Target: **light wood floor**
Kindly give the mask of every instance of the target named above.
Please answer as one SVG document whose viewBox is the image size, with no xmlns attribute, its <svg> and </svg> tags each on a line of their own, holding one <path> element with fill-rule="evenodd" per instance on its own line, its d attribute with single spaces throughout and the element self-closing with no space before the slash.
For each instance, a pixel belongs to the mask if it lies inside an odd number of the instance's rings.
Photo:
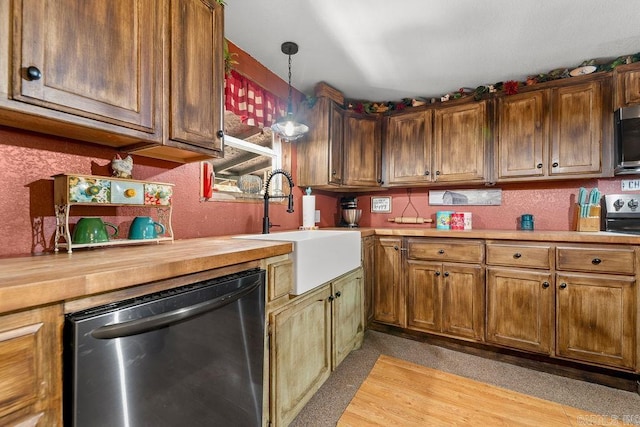
<svg viewBox="0 0 640 427">
<path fill-rule="evenodd" d="M 383 355 L 378 360 L 338 422 L 338 427 L 357 426 L 548 426 L 586 426 L 611 425 L 612 420 L 595 414 L 504 389 Z"/>
</svg>

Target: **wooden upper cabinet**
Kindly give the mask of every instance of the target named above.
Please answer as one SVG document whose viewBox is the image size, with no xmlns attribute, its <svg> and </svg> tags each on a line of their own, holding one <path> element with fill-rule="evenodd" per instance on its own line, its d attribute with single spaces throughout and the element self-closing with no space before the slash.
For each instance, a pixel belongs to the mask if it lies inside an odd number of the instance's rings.
<svg viewBox="0 0 640 427">
<path fill-rule="evenodd" d="M 142 0 L 120 1 L 22 0 L 0 3 L 0 20 L 3 24 L 0 62 L 9 66 L 0 68 L 0 124 L 29 129 L 109 146 L 133 153 L 178 162 L 198 161 L 223 155 L 224 7 L 214 0 Z"/>
<path fill-rule="evenodd" d="M 615 109 L 626 106 L 636 105 L 640 104 L 640 61 L 632 64 L 619 66 L 614 70 L 615 98 Z"/>
<path fill-rule="evenodd" d="M 495 163 L 499 181 L 503 178 L 535 176 L 539 177 L 545 174 L 544 164 L 548 148 L 546 143 L 549 137 L 549 123 L 547 117 L 548 91 L 536 91 L 529 93 L 499 97 L 497 103 L 499 113 L 497 119 L 497 148 L 495 152 Z"/>
<path fill-rule="evenodd" d="M 310 129 L 308 134 L 303 139 L 296 141 L 296 146 L 298 162 L 297 173 L 297 185 L 305 187 L 324 187 L 341 185 L 343 181 L 343 145 L 344 131 L 342 110 L 333 101 L 325 97 L 319 97 L 313 107 L 306 112 Z"/>
<path fill-rule="evenodd" d="M 580 174 L 598 174 L 602 172 L 603 116 L 604 107 L 603 84 L 600 80 L 587 83 L 556 88 L 553 92 L 550 163 L 551 161 L 550 175 Z M 606 107 L 606 111 L 610 113 L 610 107 Z"/>
<path fill-rule="evenodd" d="M 296 143 L 298 166 L 298 178 L 297 185 L 328 189 L 347 187 L 379 187 L 381 182 L 381 124 L 378 116 L 371 116 L 345 111 L 327 97 L 319 97 L 315 105 L 307 111 L 310 127 L 308 135 Z"/>
<path fill-rule="evenodd" d="M 367 116 L 345 112 L 344 119 L 344 185 L 358 187 L 376 187 L 382 185 L 381 168 L 381 123 L 377 116 Z"/>
<path fill-rule="evenodd" d="M 183 143 L 222 153 L 223 107 L 223 81 L 224 71 L 223 8 L 214 1 L 194 0 L 171 0 L 170 13 L 170 80 L 170 113 L 169 140 L 177 144 Z"/>
<path fill-rule="evenodd" d="M 24 0 L 15 2 L 14 15 L 13 76 L 11 97 L 16 100 L 46 108 L 38 114 L 56 116 L 54 112 L 47 114 L 47 110 L 57 111 L 114 125 L 110 130 L 129 129 L 140 133 L 127 132 L 132 135 L 144 134 L 145 139 L 159 140 L 161 136 L 162 67 L 162 9 L 159 2 L 154 0 L 108 1 L 46 0 Z"/>
<path fill-rule="evenodd" d="M 604 177 L 612 175 L 612 124 L 610 79 L 602 77 L 581 77 L 553 87 L 498 98 L 496 117 L 498 133 L 494 152 L 495 178 L 498 182 L 565 178 Z"/>
<path fill-rule="evenodd" d="M 437 182 L 480 182 L 485 181 L 487 168 L 486 164 L 487 140 L 489 132 L 486 101 L 443 107 L 435 110 L 434 127 L 434 152 L 432 179 Z"/>
<path fill-rule="evenodd" d="M 433 109 L 418 112 L 393 116 L 389 117 L 386 122 L 384 149 L 386 162 L 386 170 L 385 179 L 387 185 L 422 183 L 427 183 L 431 181 L 431 153 L 433 145 Z"/>
</svg>

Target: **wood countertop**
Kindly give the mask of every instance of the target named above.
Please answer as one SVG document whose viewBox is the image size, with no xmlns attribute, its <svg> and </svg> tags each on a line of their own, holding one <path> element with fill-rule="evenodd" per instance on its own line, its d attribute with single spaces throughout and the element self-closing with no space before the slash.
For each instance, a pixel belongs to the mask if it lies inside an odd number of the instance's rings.
<svg viewBox="0 0 640 427">
<path fill-rule="evenodd" d="M 363 237 L 367 235 L 410 237 L 466 238 L 493 240 L 543 241 L 560 243 L 564 242 L 581 243 L 624 244 L 640 245 L 640 235 L 605 232 L 548 231 L 491 230 L 487 229 L 467 230 L 443 230 L 432 228 L 362 228 Z"/>
<path fill-rule="evenodd" d="M 234 239 L 227 237 L 185 239 L 162 243 L 78 250 L 70 254 L 63 252 L 38 256 L 29 256 L 0 259 L 0 313 L 8 312 L 92 295 L 174 277 L 290 253 L 294 249 L 291 243 L 274 241 Z M 622 244 L 640 245 L 640 236 L 635 235 L 605 232 L 478 230 L 455 231 L 430 228 L 363 228 L 357 228 L 363 237 L 375 235 L 380 236 L 454 238 L 467 238 L 491 240 L 543 241 L 552 242 Z"/>
<path fill-rule="evenodd" d="M 199 238 L 143 245 L 77 250 L 70 254 L 65 251 L 53 254 L 0 259 L 0 313 L 48 304 L 188 274 L 290 253 L 294 247 L 291 243 L 259 240 L 245 240 L 222 238 Z"/>
</svg>

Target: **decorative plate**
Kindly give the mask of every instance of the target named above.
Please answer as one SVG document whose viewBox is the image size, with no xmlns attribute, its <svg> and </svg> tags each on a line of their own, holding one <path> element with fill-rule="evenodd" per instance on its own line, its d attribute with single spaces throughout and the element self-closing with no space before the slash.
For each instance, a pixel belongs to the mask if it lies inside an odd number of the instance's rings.
<svg viewBox="0 0 640 427">
<path fill-rule="evenodd" d="M 598 67 L 590 65 L 588 66 L 584 66 L 576 68 L 570 71 L 570 75 L 574 77 L 577 76 L 585 75 L 593 73 L 597 68 Z"/>
</svg>

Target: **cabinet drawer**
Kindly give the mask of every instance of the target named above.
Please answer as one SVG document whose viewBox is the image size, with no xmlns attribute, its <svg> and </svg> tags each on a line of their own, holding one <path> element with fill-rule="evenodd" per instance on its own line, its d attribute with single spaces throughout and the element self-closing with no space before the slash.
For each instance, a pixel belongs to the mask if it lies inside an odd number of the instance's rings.
<svg viewBox="0 0 640 427">
<path fill-rule="evenodd" d="M 520 267 L 538 268 L 549 269 L 551 266 L 551 262 L 553 254 L 551 246 L 547 245 L 523 244 L 514 244 L 486 243 L 486 250 L 487 264 L 496 265 Z"/>
<path fill-rule="evenodd" d="M 556 264 L 558 270 L 569 270 L 595 272 L 606 272 L 620 274 L 634 274 L 635 268 L 635 255 L 634 250 L 630 247 L 602 247 L 590 246 L 576 247 L 557 247 L 556 254 Z"/>
<path fill-rule="evenodd" d="M 484 258 L 484 241 L 474 240 L 431 239 L 409 239 L 407 244 L 408 248 L 408 255 L 409 259 L 433 260 L 438 260 L 460 262 L 481 263 Z"/>
</svg>

